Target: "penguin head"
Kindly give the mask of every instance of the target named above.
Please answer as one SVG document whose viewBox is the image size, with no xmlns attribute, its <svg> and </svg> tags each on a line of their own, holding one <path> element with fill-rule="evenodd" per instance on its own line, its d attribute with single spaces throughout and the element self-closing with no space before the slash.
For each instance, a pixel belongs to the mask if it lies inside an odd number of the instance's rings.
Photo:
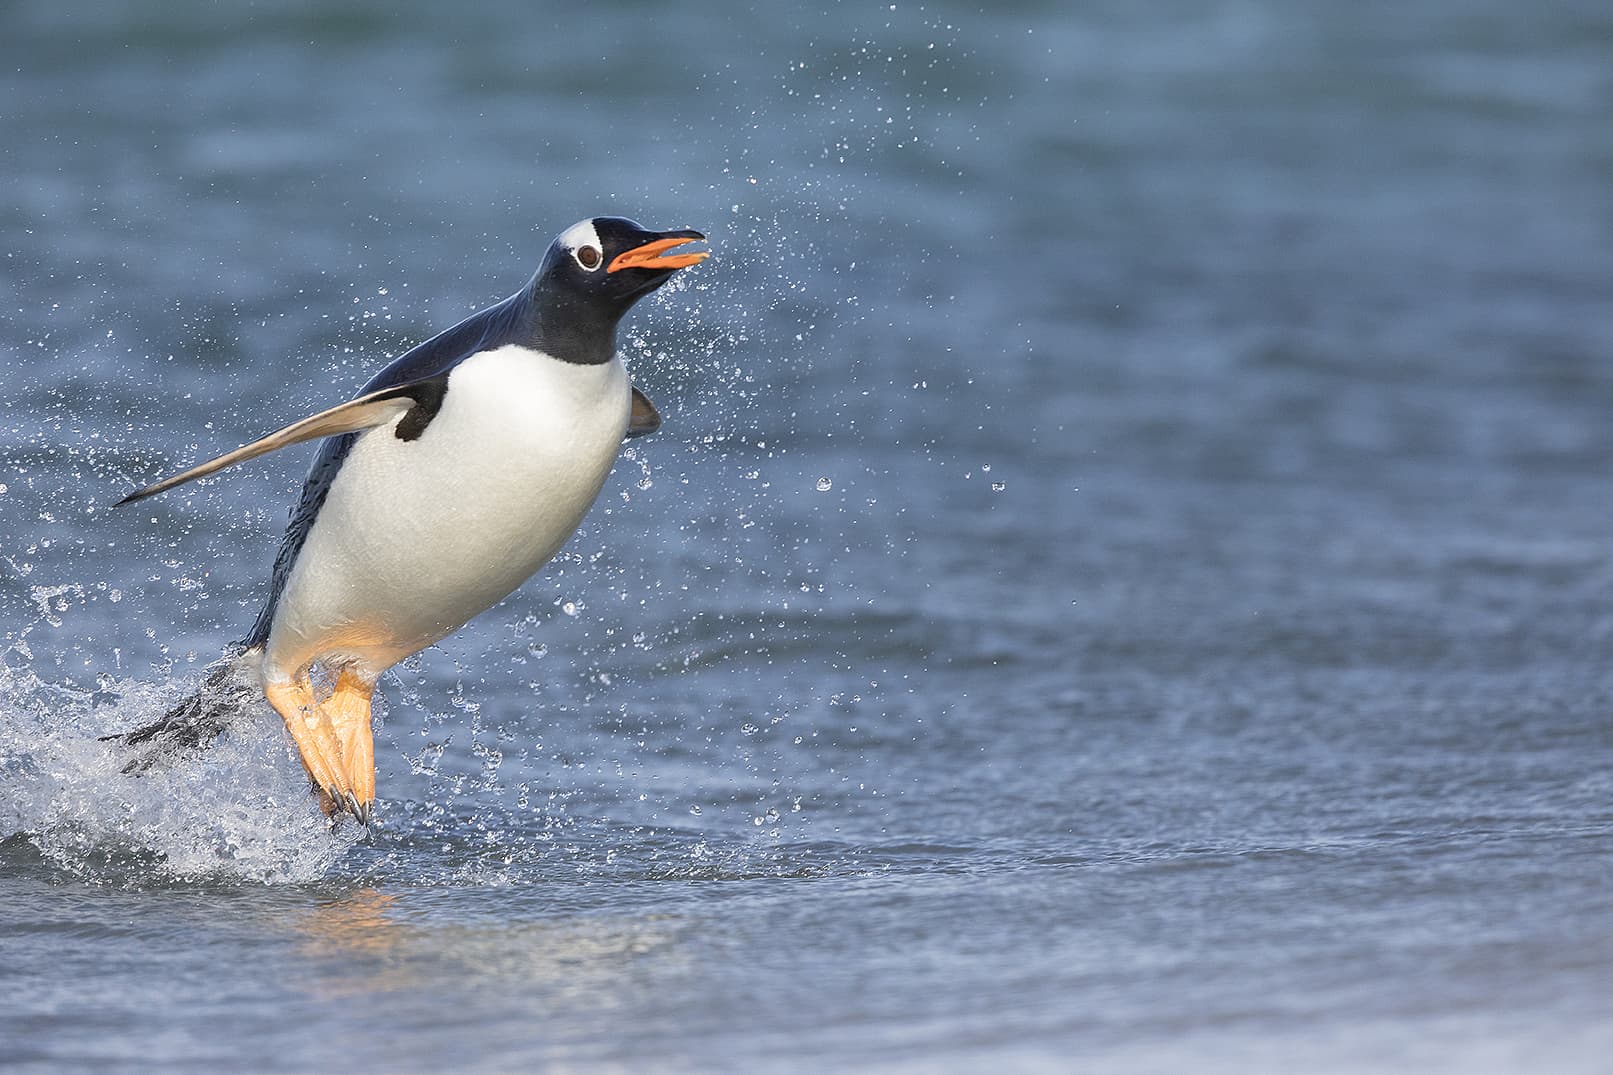
<svg viewBox="0 0 1613 1075">
<path fill-rule="evenodd" d="M 700 263 L 709 255 L 706 251 L 671 253 L 673 249 L 705 238 L 700 232 L 688 229 L 662 232 L 650 231 L 622 217 L 599 217 L 579 222 L 560 234 L 551 245 L 540 273 L 550 287 L 587 296 L 604 307 L 616 309 L 619 317 L 639 298 L 668 281 L 677 269 Z"/>
<path fill-rule="evenodd" d="M 678 269 L 698 264 L 709 256 L 709 251 L 672 252 L 675 248 L 706 239 L 700 232 L 688 229 L 659 232 L 647 230 L 629 219 L 606 216 L 581 221 L 562 232 L 552 243 L 531 285 L 538 342 L 548 352 L 568 361 L 590 363 L 609 361 L 614 354 L 614 333 L 617 322 L 637 300 L 667 282 Z"/>
</svg>

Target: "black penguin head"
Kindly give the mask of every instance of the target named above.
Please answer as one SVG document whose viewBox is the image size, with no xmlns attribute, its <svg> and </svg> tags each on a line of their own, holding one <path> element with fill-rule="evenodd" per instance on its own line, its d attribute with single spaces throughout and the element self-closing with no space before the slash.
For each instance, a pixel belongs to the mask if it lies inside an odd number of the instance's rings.
<svg viewBox="0 0 1613 1075">
<path fill-rule="evenodd" d="M 673 249 L 705 238 L 694 230 L 654 232 L 621 217 L 597 217 L 574 224 L 553 241 L 530 287 L 537 346 L 548 353 L 568 361 L 589 364 L 609 361 L 615 353 L 615 326 L 635 301 L 667 282 L 678 269 L 697 264 L 709 256 L 707 251 L 672 253 Z"/>
</svg>

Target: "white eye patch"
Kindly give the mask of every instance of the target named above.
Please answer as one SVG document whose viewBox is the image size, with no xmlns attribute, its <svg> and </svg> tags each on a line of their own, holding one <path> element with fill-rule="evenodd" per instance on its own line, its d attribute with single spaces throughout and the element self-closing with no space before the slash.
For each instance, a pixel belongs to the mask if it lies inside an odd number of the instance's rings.
<svg viewBox="0 0 1613 1075">
<path fill-rule="evenodd" d="M 600 262 L 596 259 L 591 266 L 586 258 L 577 256 L 586 247 L 602 255 L 603 248 L 592 219 L 577 222 L 559 235 L 559 241 L 584 268 L 591 270 L 597 268 Z"/>
</svg>

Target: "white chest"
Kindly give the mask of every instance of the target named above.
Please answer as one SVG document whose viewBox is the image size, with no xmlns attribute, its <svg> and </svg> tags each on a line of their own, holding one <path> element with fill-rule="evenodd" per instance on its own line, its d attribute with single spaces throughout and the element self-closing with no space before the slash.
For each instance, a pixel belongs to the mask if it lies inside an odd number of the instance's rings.
<svg viewBox="0 0 1613 1075">
<path fill-rule="evenodd" d="M 441 409 L 417 440 L 401 440 L 391 424 L 361 434 L 332 484 L 281 598 L 269 644 L 271 661 L 280 664 L 345 654 L 382 667 L 439 639 L 506 596 L 553 556 L 576 529 L 603 485 L 625 435 L 630 409 L 630 383 L 620 361 L 581 367 L 511 346 L 473 356 L 450 373 Z"/>
<path fill-rule="evenodd" d="M 390 425 L 369 432 L 356 443 L 331 490 L 331 507 L 347 510 L 362 527 L 361 517 L 390 516 L 420 539 L 446 538 L 454 542 L 476 539 L 461 532 L 466 521 L 495 529 L 530 529 L 545 518 L 579 515 L 590 505 L 618 452 L 629 414 L 630 392 L 626 372 L 618 360 L 598 366 L 571 365 L 513 346 L 477 355 L 458 366 L 450 376 L 441 409 L 417 441 L 401 440 Z"/>
</svg>

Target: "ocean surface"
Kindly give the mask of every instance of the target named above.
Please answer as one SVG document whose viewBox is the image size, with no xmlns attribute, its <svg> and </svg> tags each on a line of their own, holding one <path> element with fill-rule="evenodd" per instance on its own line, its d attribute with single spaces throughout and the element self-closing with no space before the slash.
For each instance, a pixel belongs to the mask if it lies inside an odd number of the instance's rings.
<svg viewBox="0 0 1613 1075">
<path fill-rule="evenodd" d="M 1613 16 L 1606 1 L 1442 4 L 1283 2 L 766 5 L 345 3 L 80 5 L 15 0 L 0 12 L 0 1067 L 15 1070 L 1606 1072 L 1613 1046 Z M 248 709 L 214 750 L 136 778 L 97 736 L 135 727 L 186 693 L 255 616 L 311 446 L 289 450 L 123 510 L 122 494 L 346 398 L 394 354 L 521 285 L 562 228 L 603 212 L 708 233 L 714 256 L 631 314 L 620 343 L 665 425 L 631 447 L 563 556 L 500 606 L 382 680 L 376 825 L 326 824 L 272 710 Z"/>
</svg>

